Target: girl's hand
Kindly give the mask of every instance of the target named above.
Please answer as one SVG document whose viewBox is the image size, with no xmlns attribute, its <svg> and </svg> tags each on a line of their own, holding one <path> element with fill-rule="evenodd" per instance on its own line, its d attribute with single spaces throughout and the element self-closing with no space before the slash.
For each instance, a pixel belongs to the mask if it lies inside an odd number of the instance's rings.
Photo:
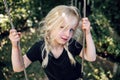
<svg viewBox="0 0 120 80">
<path fill-rule="evenodd" d="M 12 46 L 16 47 L 17 46 L 19 41 L 20 41 L 21 36 L 21 32 L 17 32 L 15 29 L 11 29 L 9 34 L 9 38 L 12 44 Z"/>
<path fill-rule="evenodd" d="M 87 17 L 86 18 L 82 18 L 82 30 L 86 32 L 86 35 L 90 33 L 90 22 Z"/>
</svg>

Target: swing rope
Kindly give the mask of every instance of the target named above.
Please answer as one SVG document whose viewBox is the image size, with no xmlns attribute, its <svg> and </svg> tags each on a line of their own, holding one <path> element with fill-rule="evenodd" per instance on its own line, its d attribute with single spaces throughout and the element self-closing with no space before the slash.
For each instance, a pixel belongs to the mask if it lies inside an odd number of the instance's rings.
<svg viewBox="0 0 120 80">
<path fill-rule="evenodd" d="M 85 51 L 84 53 L 85 45 L 86 36 L 85 33 L 86 31 L 84 29 L 83 34 L 83 45 L 82 58 L 82 64 L 81 69 L 82 79 L 81 80 L 83 79 L 84 73 L 84 55 Z M 86 0 L 84 0 L 83 15 L 84 19 L 86 16 Z"/>
<path fill-rule="evenodd" d="M 6 12 L 8 16 L 9 21 L 11 25 L 11 29 L 15 29 L 15 28 L 11 19 L 10 12 L 9 12 L 6 0 L 3 0 L 6 11 Z M 28 80 L 26 71 L 24 62 L 21 51 L 20 52 L 20 56 L 22 61 L 22 66 L 23 64 L 24 70 L 25 80 Z M 21 50 L 20 47 L 20 42 L 18 42 L 19 51 L 20 49 Z"/>
<path fill-rule="evenodd" d="M 86 38 L 85 34 L 85 30 L 84 29 L 83 36 L 83 45 L 82 58 L 82 63 L 81 70 L 82 78 L 83 80 L 84 72 L 84 56 L 85 42 L 85 36 Z M 9 21 L 10 21 L 11 27 L 12 29 L 16 29 L 15 28 L 11 19 L 10 12 L 9 12 L 6 0 L 3 0 L 6 10 L 6 12 L 8 16 Z M 24 68 L 24 70 L 25 80 L 29 80 L 28 79 L 25 67 L 24 61 L 22 55 L 23 54 L 20 54 Z M 86 0 L 84 0 L 83 14 L 84 19 L 86 16 Z M 19 50 L 20 48 L 20 42 L 18 42 Z"/>
</svg>

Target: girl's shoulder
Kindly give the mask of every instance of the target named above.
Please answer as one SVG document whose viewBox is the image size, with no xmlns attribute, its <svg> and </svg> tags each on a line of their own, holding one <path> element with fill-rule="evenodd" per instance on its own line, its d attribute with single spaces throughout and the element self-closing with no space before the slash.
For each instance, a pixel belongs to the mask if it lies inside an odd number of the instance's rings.
<svg viewBox="0 0 120 80">
<path fill-rule="evenodd" d="M 71 38 L 69 42 L 69 46 L 82 46 L 76 39 L 72 38 Z"/>
<path fill-rule="evenodd" d="M 41 46 L 44 45 L 44 40 L 43 39 L 36 42 L 35 43 L 34 45 L 39 46 L 37 45 Z"/>
<path fill-rule="evenodd" d="M 44 45 L 44 40 L 38 40 L 40 41 L 36 41 L 32 46 L 30 49 L 31 50 L 38 50 L 36 51 L 40 50 L 41 51 Z"/>
<path fill-rule="evenodd" d="M 82 48 L 82 45 L 76 40 L 72 38 L 69 42 L 69 47 L 68 45 L 69 50 L 73 55 L 74 56 L 79 55 L 80 52 Z"/>
</svg>

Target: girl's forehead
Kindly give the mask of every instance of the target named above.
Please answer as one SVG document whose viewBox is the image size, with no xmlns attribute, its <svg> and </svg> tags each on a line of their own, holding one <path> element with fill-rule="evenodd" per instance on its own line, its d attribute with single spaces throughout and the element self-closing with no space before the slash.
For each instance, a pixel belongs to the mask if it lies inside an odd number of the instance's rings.
<svg viewBox="0 0 120 80">
<path fill-rule="evenodd" d="M 70 16 L 68 16 L 64 13 L 62 13 L 63 21 L 63 25 L 65 25 L 66 27 L 66 25 L 70 27 L 76 27 L 78 23 L 78 18 L 77 17 L 72 15 Z"/>
</svg>

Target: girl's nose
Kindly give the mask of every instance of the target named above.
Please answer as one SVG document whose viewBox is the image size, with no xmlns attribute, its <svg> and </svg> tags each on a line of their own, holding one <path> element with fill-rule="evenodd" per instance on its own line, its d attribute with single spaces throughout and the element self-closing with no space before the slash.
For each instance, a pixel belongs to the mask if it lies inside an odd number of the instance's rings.
<svg viewBox="0 0 120 80">
<path fill-rule="evenodd" d="M 64 35 L 68 38 L 70 35 L 70 30 L 65 30 Z"/>
</svg>

